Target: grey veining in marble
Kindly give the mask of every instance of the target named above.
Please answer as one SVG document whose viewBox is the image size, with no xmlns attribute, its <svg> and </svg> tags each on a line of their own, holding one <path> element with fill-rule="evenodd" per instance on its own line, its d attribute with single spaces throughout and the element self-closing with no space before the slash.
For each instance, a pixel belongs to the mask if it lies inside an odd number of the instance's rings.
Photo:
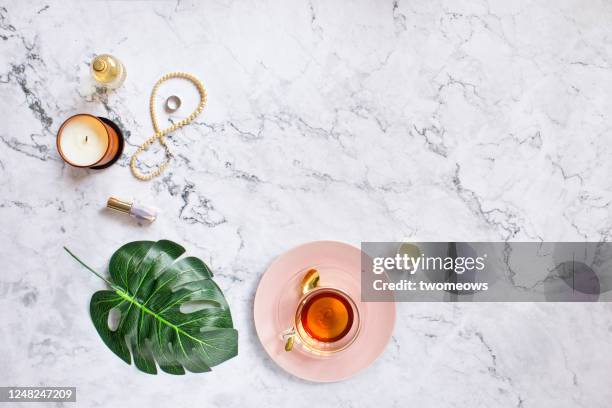
<svg viewBox="0 0 612 408">
<path fill-rule="evenodd" d="M 0 385 L 76 385 L 79 407 L 257 407 L 278 406 L 305 407 L 608 407 L 612 405 L 612 304 L 399 304 L 396 331 L 384 355 L 367 370 L 345 382 L 326 385 L 309 384 L 284 373 L 267 356 L 255 336 L 251 305 L 258 280 L 274 257 L 293 246 L 310 240 L 333 239 L 358 244 L 363 240 L 477 241 L 482 240 L 612 240 L 612 2 L 604 0 L 334 1 L 0 1 L 0 259 Z M 147 376 L 117 359 L 102 343 L 88 318 L 89 296 L 103 285 L 62 252 L 65 244 L 102 272 L 114 250 L 127 241 L 162 238 L 175 239 L 210 264 L 230 303 L 240 337 L 240 355 L 205 375 Z M 131 152 L 152 133 L 147 96 L 158 76 L 178 69 L 200 75 L 209 92 L 209 103 L 196 123 L 169 138 L 177 158 L 164 176 L 146 184 L 133 179 L 127 166 Z M 79 111 L 103 115 L 119 123 L 128 138 L 125 153 L 117 165 L 100 172 L 72 169 L 61 161 L 55 149 L 55 132 L 65 118 Z M 88 77 L 88 61 L 102 51 L 121 57 L 129 71 L 126 83 L 115 92 L 96 91 Z M 151 203 L 163 212 L 149 227 L 103 209 L 109 195 Z M 191 89 L 168 83 L 159 98 L 179 91 L 188 106 Z"/>
</svg>

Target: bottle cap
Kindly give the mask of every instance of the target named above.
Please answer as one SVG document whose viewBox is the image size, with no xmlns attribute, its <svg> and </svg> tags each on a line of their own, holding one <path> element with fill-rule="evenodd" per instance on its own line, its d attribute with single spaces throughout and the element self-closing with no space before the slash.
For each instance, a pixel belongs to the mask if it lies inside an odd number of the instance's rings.
<svg viewBox="0 0 612 408">
<path fill-rule="evenodd" d="M 102 59 L 100 57 L 96 57 L 93 62 L 93 69 L 98 72 L 104 71 L 107 67 L 107 63 Z"/>
<path fill-rule="evenodd" d="M 122 201 L 114 197 L 110 197 L 107 201 L 107 207 L 114 210 L 125 213 L 130 213 L 132 207 L 132 203 Z"/>
</svg>

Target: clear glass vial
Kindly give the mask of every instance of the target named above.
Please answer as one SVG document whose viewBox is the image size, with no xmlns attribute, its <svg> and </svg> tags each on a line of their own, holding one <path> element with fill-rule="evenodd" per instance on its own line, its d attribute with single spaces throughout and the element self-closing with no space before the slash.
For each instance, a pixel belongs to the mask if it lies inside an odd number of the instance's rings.
<svg viewBox="0 0 612 408">
<path fill-rule="evenodd" d="M 91 75 L 98 84 L 107 88 L 114 89 L 122 85 L 126 78 L 127 74 L 125 67 L 119 59 L 109 54 L 101 54 L 94 58 L 91 63 Z"/>
<path fill-rule="evenodd" d="M 107 207 L 110 209 L 127 214 L 136 219 L 142 221 L 153 222 L 157 217 L 159 211 L 156 208 L 148 206 L 135 202 L 129 202 L 118 199 L 114 197 L 110 197 L 107 201 Z"/>
</svg>

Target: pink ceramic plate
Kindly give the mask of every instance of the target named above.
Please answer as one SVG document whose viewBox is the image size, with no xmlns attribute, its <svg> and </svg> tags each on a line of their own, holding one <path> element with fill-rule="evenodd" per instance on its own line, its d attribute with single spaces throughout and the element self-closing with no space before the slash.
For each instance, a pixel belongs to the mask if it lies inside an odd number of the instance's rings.
<svg viewBox="0 0 612 408">
<path fill-rule="evenodd" d="M 292 249 L 277 258 L 263 275 L 257 290 L 254 305 L 254 318 L 258 337 L 269 355 L 277 364 L 290 373 L 300 378 L 316 382 L 330 382 L 343 380 L 368 367 L 384 350 L 392 334 L 395 321 L 395 303 L 360 302 L 361 250 L 345 243 L 330 241 L 318 241 L 305 244 Z M 320 274 L 320 285 L 325 286 L 334 286 L 347 292 L 356 301 L 361 317 L 361 329 L 355 342 L 347 349 L 328 357 L 317 357 L 297 348 L 290 352 L 284 351 L 284 343 L 281 339 L 281 333 L 291 327 L 300 295 L 299 286 L 303 275 L 309 268 L 316 268 Z"/>
</svg>

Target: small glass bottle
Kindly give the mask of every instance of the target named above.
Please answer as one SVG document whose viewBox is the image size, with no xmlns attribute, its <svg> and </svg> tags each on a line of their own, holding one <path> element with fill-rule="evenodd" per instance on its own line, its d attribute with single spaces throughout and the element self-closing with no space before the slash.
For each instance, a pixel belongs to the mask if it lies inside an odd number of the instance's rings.
<svg viewBox="0 0 612 408">
<path fill-rule="evenodd" d="M 141 203 L 123 201 L 114 197 L 110 197 L 107 201 L 107 207 L 110 209 L 127 214 L 136 219 L 149 222 L 153 222 L 157 217 L 159 211 L 156 208 L 140 204 Z"/>
<path fill-rule="evenodd" d="M 94 79 L 98 84 L 107 88 L 114 89 L 122 85 L 126 78 L 126 69 L 119 59 L 109 54 L 102 54 L 95 57 L 91 63 L 91 73 Z"/>
</svg>

